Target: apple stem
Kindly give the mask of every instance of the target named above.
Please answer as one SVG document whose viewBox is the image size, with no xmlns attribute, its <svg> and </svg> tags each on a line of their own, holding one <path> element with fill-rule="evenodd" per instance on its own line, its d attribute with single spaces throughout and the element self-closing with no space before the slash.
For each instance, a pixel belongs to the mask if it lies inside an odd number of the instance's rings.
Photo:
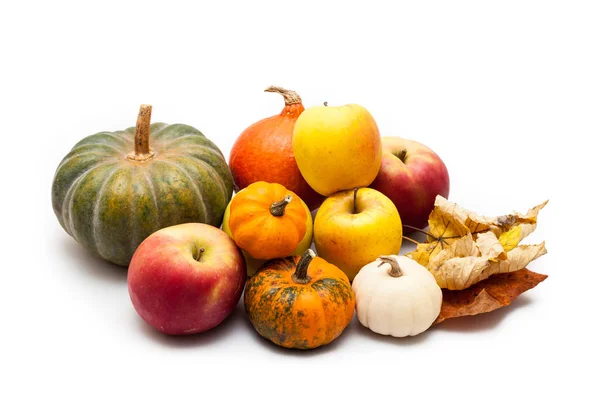
<svg viewBox="0 0 600 400">
<path fill-rule="evenodd" d="M 381 256 L 376 259 L 381 263 L 377 266 L 379 267 L 387 263 L 391 266 L 390 271 L 389 269 L 388 273 L 390 276 L 395 278 L 399 277 L 403 275 L 403 273 L 395 256 Z"/>
<path fill-rule="evenodd" d="M 149 142 L 152 107 L 151 105 L 142 104 L 140 107 L 135 129 L 134 144 L 134 148 L 133 152 L 129 153 L 127 157 L 132 160 L 137 161 L 146 161 L 154 156 L 154 151 L 150 149 Z"/>
<path fill-rule="evenodd" d="M 280 201 L 272 203 L 270 207 L 270 211 L 273 216 L 279 217 L 284 215 L 285 209 L 287 205 L 291 202 L 293 198 L 291 195 L 287 195 Z"/>
<path fill-rule="evenodd" d="M 299 103 L 303 102 L 297 92 L 280 87 L 276 86 L 270 86 L 263 91 L 267 92 L 278 93 L 284 97 L 285 105 L 290 105 Z"/>
<path fill-rule="evenodd" d="M 194 258 L 195 258 L 196 261 L 200 261 L 201 258 L 203 253 L 205 252 L 205 248 L 202 247 L 198 249 L 197 253 Z"/>
<path fill-rule="evenodd" d="M 396 155 L 400 160 L 400 161 L 404 163 L 406 158 L 407 153 L 407 149 L 403 149 Z"/>
<path fill-rule="evenodd" d="M 359 187 L 357 187 L 354 189 L 353 198 L 353 214 L 357 214 L 357 193 L 359 189 Z"/>
<path fill-rule="evenodd" d="M 304 284 L 311 282 L 311 277 L 307 273 L 309 265 L 312 260 L 316 255 L 313 250 L 309 248 L 303 254 L 297 264 L 295 272 L 292 275 L 292 279 L 295 283 Z"/>
</svg>

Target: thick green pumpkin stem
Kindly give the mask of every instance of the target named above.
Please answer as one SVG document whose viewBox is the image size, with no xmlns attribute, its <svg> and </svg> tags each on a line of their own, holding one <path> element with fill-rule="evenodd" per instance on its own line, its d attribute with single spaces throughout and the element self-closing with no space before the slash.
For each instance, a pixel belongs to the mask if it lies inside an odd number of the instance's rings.
<svg viewBox="0 0 600 400">
<path fill-rule="evenodd" d="M 390 276 L 395 278 L 399 277 L 403 275 L 403 273 L 396 258 L 393 256 L 381 256 L 376 259 L 381 263 L 377 266 L 379 267 L 387 263 L 388 264 L 392 266 L 388 272 Z"/>
<path fill-rule="evenodd" d="M 279 217 L 284 215 L 285 209 L 287 205 L 291 202 L 293 198 L 291 195 L 287 195 L 280 201 L 272 203 L 270 207 L 270 211 L 273 216 Z"/>
<path fill-rule="evenodd" d="M 292 276 L 292 280 L 296 283 L 303 284 L 310 283 L 311 277 L 307 275 L 307 271 L 310 263 L 316 255 L 313 250 L 309 248 L 304 252 L 296 266 L 296 270 Z"/>
<path fill-rule="evenodd" d="M 154 151 L 150 149 L 149 142 L 152 106 L 143 104 L 140 107 L 135 129 L 134 146 L 134 151 L 127 155 L 129 159 L 137 161 L 146 161 L 154 156 Z"/>
</svg>

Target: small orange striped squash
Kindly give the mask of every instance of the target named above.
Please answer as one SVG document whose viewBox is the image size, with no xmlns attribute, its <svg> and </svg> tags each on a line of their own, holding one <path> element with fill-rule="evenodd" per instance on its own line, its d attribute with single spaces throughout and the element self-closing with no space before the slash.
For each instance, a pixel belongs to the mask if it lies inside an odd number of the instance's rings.
<svg viewBox="0 0 600 400">
<path fill-rule="evenodd" d="M 315 257 L 314 253 L 310 248 L 301 256 L 294 256 L 270 261 L 256 274 L 247 281 L 244 297 L 245 309 L 253 326 L 260 335 L 278 345 L 286 348 L 311 349 L 328 344 L 340 336 L 352 319 L 355 306 L 355 298 L 349 280 L 343 271 L 319 257 Z"/>
</svg>

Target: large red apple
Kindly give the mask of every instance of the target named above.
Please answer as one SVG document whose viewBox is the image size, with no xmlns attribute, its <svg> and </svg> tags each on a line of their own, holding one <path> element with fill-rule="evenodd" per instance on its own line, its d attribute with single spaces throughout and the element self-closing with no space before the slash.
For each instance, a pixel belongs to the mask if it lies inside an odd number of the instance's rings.
<svg viewBox="0 0 600 400">
<path fill-rule="evenodd" d="M 149 325 L 166 334 L 179 335 L 198 333 L 211 329 L 219 324 L 230 315 L 240 299 L 246 279 L 246 268 L 244 259 L 240 251 L 226 233 L 210 225 L 199 223 L 187 223 L 164 228 L 152 234 L 142 242 L 135 252 L 128 269 L 128 288 L 131 300 L 136 311 Z"/>
<path fill-rule="evenodd" d="M 435 152 L 425 145 L 415 141 L 398 137 L 382 137 L 382 144 L 383 154 L 381 166 L 378 175 L 370 187 L 381 192 L 394 202 L 404 225 L 420 228 L 427 226 L 429 215 L 433 209 L 436 196 L 440 195 L 447 198 L 449 193 L 449 175 L 445 164 Z M 405 226 L 405 232 L 414 231 Z"/>
</svg>

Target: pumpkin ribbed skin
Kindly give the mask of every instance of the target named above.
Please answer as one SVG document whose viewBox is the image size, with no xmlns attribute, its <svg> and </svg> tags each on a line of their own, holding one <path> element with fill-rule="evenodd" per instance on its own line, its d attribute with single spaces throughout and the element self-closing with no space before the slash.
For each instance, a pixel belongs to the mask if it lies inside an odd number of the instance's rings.
<svg viewBox="0 0 600 400">
<path fill-rule="evenodd" d="M 306 212 L 306 230 L 303 238 L 291 254 L 287 254 L 286 256 L 297 255 L 302 255 L 305 251 L 311 247 L 313 236 L 313 226 L 312 215 L 306 204 L 302 200 L 302 204 Z M 269 260 L 253 258 L 246 250 L 241 249 L 241 250 L 246 262 L 247 272 L 247 276 L 251 277 Z M 229 225 L 229 219 L 232 202 L 230 202 L 225 211 L 222 226 L 222 230 L 229 235 L 229 237 L 233 239 L 233 235 Z M 234 198 L 247 189 L 245 188 L 237 192 Z"/>
<path fill-rule="evenodd" d="M 233 239 L 239 247 L 250 254 L 253 258 L 266 260 L 284 257 L 291 255 L 304 238 L 308 225 L 313 222 L 308 217 L 307 208 L 300 197 L 279 184 L 259 181 L 252 184 L 238 192 L 231 202 L 230 211 L 229 226 Z M 271 207 L 278 202 L 283 204 L 282 200 L 288 196 L 289 203 L 281 207 L 281 215 L 277 216 L 272 214 Z"/>
<path fill-rule="evenodd" d="M 56 171 L 52 187 L 52 201 L 54 212 L 65 231 L 91 252 L 113 263 L 126 266 L 140 243 L 153 232 L 168 226 L 191 222 L 200 222 L 220 227 L 225 209 L 232 196 L 233 184 L 229 169 L 219 148 L 194 127 L 182 124 L 155 123 L 150 125 L 150 148 L 155 151 L 155 156 L 145 161 L 130 160 L 127 156 L 134 148 L 135 127 L 115 132 L 102 132 L 86 137 L 74 146 L 61 162 Z"/>
<path fill-rule="evenodd" d="M 287 348 L 310 349 L 325 345 L 336 339 L 350 323 L 354 314 L 355 298 L 347 277 L 341 270 L 319 257 L 315 257 L 309 264 L 307 274 L 310 279 L 307 283 L 296 283 L 292 277 L 301 258 L 299 255 L 270 261 L 248 281 L 244 293 L 245 307 L 251 322 L 260 335 L 278 345 Z"/>
</svg>

